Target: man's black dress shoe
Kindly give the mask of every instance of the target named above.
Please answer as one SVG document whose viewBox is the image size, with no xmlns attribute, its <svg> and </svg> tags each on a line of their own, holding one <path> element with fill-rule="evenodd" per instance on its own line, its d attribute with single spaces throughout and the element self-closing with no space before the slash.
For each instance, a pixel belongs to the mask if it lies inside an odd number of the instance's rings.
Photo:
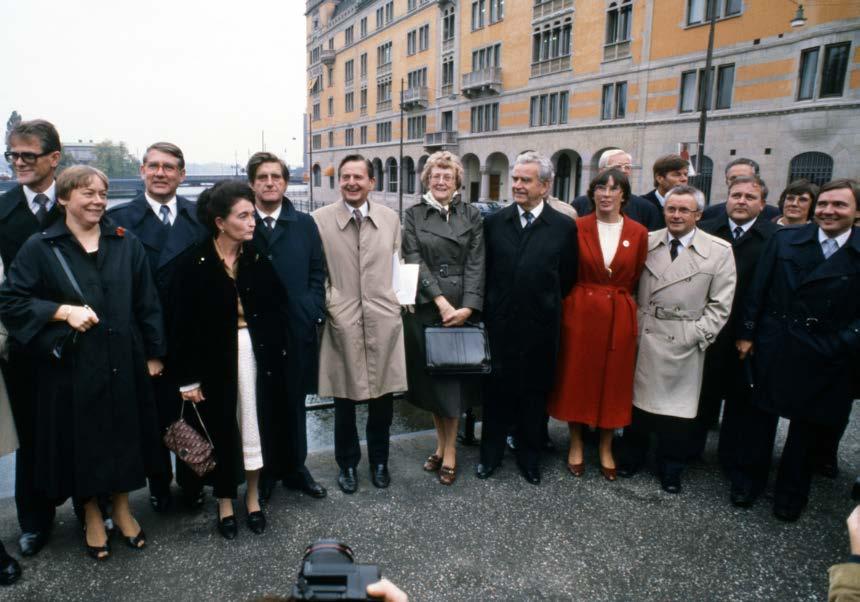
<svg viewBox="0 0 860 602">
<path fill-rule="evenodd" d="M 327 497 L 327 490 L 308 473 L 283 479 L 283 483 L 284 487 L 291 489 L 300 491 L 314 498 L 320 499 Z"/>
<path fill-rule="evenodd" d="M 261 511 L 257 511 L 255 512 L 249 512 L 246 519 L 247 527 L 255 534 L 260 535 L 265 531 L 266 525 L 266 519 L 265 514 Z"/>
<path fill-rule="evenodd" d="M 539 485 L 541 481 L 540 471 L 536 468 L 528 468 L 524 466 L 519 466 L 520 473 L 526 481 L 533 485 Z"/>
<path fill-rule="evenodd" d="M 358 481 L 355 467 L 351 467 L 344 469 L 341 468 L 337 479 L 337 483 L 341 490 L 346 494 L 352 494 L 356 492 L 358 488 Z"/>
<path fill-rule="evenodd" d="M 150 495 L 150 504 L 155 512 L 160 513 L 166 513 L 169 509 L 171 505 L 171 497 L 168 493 L 167 495 Z"/>
<path fill-rule="evenodd" d="M 380 464 L 379 465 L 371 466 L 370 471 L 371 480 L 374 486 L 378 488 L 387 488 L 390 484 L 390 475 L 386 464 Z"/>
<path fill-rule="evenodd" d="M 741 508 L 749 508 L 755 503 L 755 497 L 749 489 L 742 487 L 735 487 L 733 486 L 730 493 L 730 501 L 733 506 Z"/>
<path fill-rule="evenodd" d="M 238 526 L 235 515 L 232 515 L 227 517 L 217 519 L 217 527 L 219 532 L 225 539 L 232 540 L 236 538 L 238 533 Z"/>
<path fill-rule="evenodd" d="M 188 510 L 199 510 L 204 504 L 205 498 L 203 489 L 202 488 L 198 490 L 188 491 L 183 491 L 182 497 L 183 503 Z"/>
<path fill-rule="evenodd" d="M 486 479 L 493 475 L 499 467 L 498 463 L 497 465 L 491 466 L 480 463 L 475 466 L 475 472 L 476 476 L 480 479 Z"/>
<path fill-rule="evenodd" d="M 775 504 L 773 511 L 774 516 L 778 519 L 785 522 L 794 522 L 799 519 L 803 511 L 802 507 L 787 505 Z"/>
<path fill-rule="evenodd" d="M 635 476 L 639 472 L 640 468 L 630 465 L 621 463 L 617 466 L 616 471 L 617 476 L 625 478 L 629 478 Z"/>
<path fill-rule="evenodd" d="M 49 538 L 49 532 L 45 531 L 40 531 L 38 532 L 29 532 L 23 533 L 19 539 L 19 544 L 22 556 L 27 557 L 35 556 L 44 546 L 47 542 Z"/>
<path fill-rule="evenodd" d="M 21 569 L 19 563 L 5 552 L 5 551 L 0 544 L 0 586 L 7 586 L 12 584 L 20 578 L 21 574 Z"/>
<path fill-rule="evenodd" d="M 679 494 L 682 490 L 680 475 L 672 474 L 666 474 L 661 476 L 661 486 L 664 491 L 671 494 Z"/>
</svg>

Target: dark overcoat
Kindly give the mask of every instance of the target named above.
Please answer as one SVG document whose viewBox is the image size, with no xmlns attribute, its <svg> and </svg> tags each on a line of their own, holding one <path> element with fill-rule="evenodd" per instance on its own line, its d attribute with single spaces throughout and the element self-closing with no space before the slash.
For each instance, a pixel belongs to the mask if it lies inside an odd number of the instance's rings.
<svg viewBox="0 0 860 602">
<path fill-rule="evenodd" d="M 699 222 L 699 228 L 730 243 L 734 254 L 737 276 L 736 285 L 732 309 L 727 322 L 712 345 L 707 349 L 703 381 L 703 395 L 712 395 L 717 399 L 722 399 L 730 387 L 746 386 L 745 378 L 742 372 L 735 343 L 738 338 L 738 328 L 757 266 L 767 243 L 771 237 L 780 227 L 760 215 L 745 233 L 736 241 L 729 225 L 727 214 L 714 219 Z"/>
<path fill-rule="evenodd" d="M 658 198 L 656 189 L 653 189 L 639 197 L 643 199 L 651 204 L 655 209 L 659 215 L 661 227 L 665 227 L 665 221 L 664 210 Z"/>
<path fill-rule="evenodd" d="M 61 500 L 71 496 L 85 498 L 102 493 L 131 491 L 145 485 L 145 474 L 152 474 L 159 443 L 154 404 L 145 360 L 165 356 L 166 347 L 160 306 L 141 242 L 103 217 L 97 257 L 89 257 L 61 220 L 55 221 L 47 230 L 30 238 L 19 251 L 0 293 L 0 315 L 10 332 L 38 366 L 37 394 L 33 411 L 35 422 L 35 466 L 38 487 L 50 498 Z M 51 353 L 72 330 L 66 323 L 50 321 L 60 304 L 81 305 L 85 301 L 99 317 L 99 323 L 64 346 L 60 360 Z M 80 299 L 53 252 L 54 246 L 62 251 L 85 297 Z"/>
<path fill-rule="evenodd" d="M 414 313 L 406 313 L 404 319 L 404 332 L 410 401 L 422 408 L 441 416 L 457 417 L 464 408 L 480 403 L 480 380 L 475 376 L 458 377 L 430 375 L 426 369 L 426 350 L 423 330 L 427 326 L 441 324 L 441 317 L 433 299 L 441 294 L 457 309 L 467 307 L 473 310 L 471 321 L 480 321 L 480 312 L 483 308 L 485 269 L 485 253 L 481 212 L 474 206 L 455 199 L 450 206 L 450 218 L 446 221 L 437 210 L 425 203 L 412 206 L 404 212 L 401 254 L 405 263 L 419 265 L 418 289 Z"/>
<path fill-rule="evenodd" d="M 290 337 L 291 381 L 288 385 L 292 399 L 300 395 L 303 404 L 305 395 L 317 392 L 319 350 L 318 346 L 317 327 L 325 318 L 325 263 L 321 239 L 315 221 L 307 214 L 298 212 L 286 196 L 283 201 L 281 212 L 273 230 L 269 230 L 258 216 L 254 239 L 254 243 L 258 250 L 269 259 L 287 294 L 286 315 Z"/>
<path fill-rule="evenodd" d="M 562 300 L 571 289 L 576 279 L 578 255 L 576 223 L 545 204 L 540 214 L 528 228 L 522 228 L 517 204 L 512 204 L 484 219 L 484 229 L 487 263 L 484 315 L 491 347 L 494 376 L 519 383 L 522 377 L 523 389 L 546 393 L 553 387 L 559 344 Z"/>
<path fill-rule="evenodd" d="M 860 234 L 855 226 L 845 245 L 825 261 L 818 238 L 819 227 L 813 223 L 801 227 L 781 229 L 772 236 L 759 262 L 739 329 L 740 338 L 754 341 L 755 388 L 754 403 L 763 409 L 788 418 L 799 418 L 823 425 L 843 426 L 848 418 L 853 397 L 852 383 L 860 349 Z"/>
<path fill-rule="evenodd" d="M 642 225 L 649 231 L 654 231 L 663 228 L 665 225 L 661 211 L 655 208 L 653 204 L 647 200 L 637 195 L 631 195 L 629 201 L 625 204 L 623 214 L 632 220 Z M 575 198 L 572 204 L 580 217 L 592 214 L 594 210 L 586 194 Z"/>
<path fill-rule="evenodd" d="M 287 338 L 282 316 L 286 296 L 269 261 L 248 242 L 243 245 L 236 282 L 228 275 L 211 239 L 207 239 L 189 249 L 180 260 L 171 297 L 174 307 L 169 331 L 172 343 L 169 361 L 179 385 L 200 384 L 205 400 L 197 406 L 215 448 L 217 467 L 207 476 L 206 483 L 213 485 L 216 498 L 235 498 L 237 485 L 245 479 L 241 439 L 237 420 L 238 386 L 238 301 L 240 297 L 253 346 L 257 372 L 257 413 L 265 469 L 278 475 L 283 441 L 280 426 L 283 420 L 279 402 L 285 395 L 287 375 Z M 193 411 L 186 407 L 185 417 L 202 432 Z"/>
</svg>

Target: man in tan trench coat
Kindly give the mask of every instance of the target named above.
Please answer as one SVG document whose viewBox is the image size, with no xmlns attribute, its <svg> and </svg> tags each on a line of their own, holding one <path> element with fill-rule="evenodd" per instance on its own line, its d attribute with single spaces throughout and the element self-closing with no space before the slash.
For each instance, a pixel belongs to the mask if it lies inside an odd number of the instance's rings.
<svg viewBox="0 0 860 602">
<path fill-rule="evenodd" d="M 656 432 L 658 441 L 657 454 L 658 472 L 663 489 L 671 494 L 681 491 L 681 473 L 691 453 L 706 351 L 726 322 L 730 313 L 736 282 L 736 269 L 730 244 L 697 228 L 704 202 L 702 192 L 683 184 L 667 192 L 664 209 L 667 227 L 650 233 L 646 265 L 639 282 L 638 297 L 639 343 L 634 383 L 632 424 L 626 428 L 621 443 L 619 475 L 630 476 L 641 468 L 647 454 L 649 433 Z"/>
<path fill-rule="evenodd" d="M 361 155 L 350 155 L 343 159 L 338 169 L 338 175 L 342 199 L 312 213 L 322 240 L 328 273 L 326 293 L 327 319 L 322 336 L 319 377 L 319 395 L 335 397 L 335 455 L 339 468 L 338 485 L 347 494 L 355 493 L 358 485 L 356 470 L 361 454 L 355 419 L 356 401 L 368 400 L 368 417 L 366 431 L 371 479 L 375 487 L 384 488 L 391 482 L 388 470 L 389 434 L 393 411 L 392 393 L 407 390 L 404 340 L 400 306 L 393 287 L 394 266 L 401 245 L 400 222 L 396 212 L 367 199 L 374 186 L 373 165 Z"/>
</svg>

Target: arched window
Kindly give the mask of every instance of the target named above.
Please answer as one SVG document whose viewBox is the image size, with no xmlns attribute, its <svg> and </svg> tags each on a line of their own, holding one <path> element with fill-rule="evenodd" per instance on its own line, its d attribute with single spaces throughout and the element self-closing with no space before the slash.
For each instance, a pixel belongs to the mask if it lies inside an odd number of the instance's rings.
<svg viewBox="0 0 860 602">
<path fill-rule="evenodd" d="M 792 158 L 790 163 L 788 183 L 803 178 L 819 186 L 831 180 L 833 171 L 833 159 L 825 153 L 812 151 L 799 154 Z"/>
<path fill-rule="evenodd" d="M 315 164 L 312 169 L 313 179 L 313 187 L 321 187 L 321 169 L 319 164 Z"/>
<path fill-rule="evenodd" d="M 397 162 L 394 158 L 389 158 L 386 164 L 386 169 L 387 191 L 390 193 L 396 193 L 398 190 L 398 169 Z"/>
<path fill-rule="evenodd" d="M 416 192 L 415 185 L 416 174 L 414 160 L 410 157 L 405 157 L 403 161 L 403 170 L 404 192 L 408 194 L 413 194 Z"/>
<path fill-rule="evenodd" d="M 702 163 L 696 175 L 689 179 L 689 184 L 697 188 L 702 191 L 705 197 L 707 206 L 710 204 L 710 193 L 712 185 L 713 167 L 713 161 L 707 155 L 703 155 Z M 690 160 L 692 165 L 697 165 L 697 156 L 693 155 Z"/>
<path fill-rule="evenodd" d="M 385 174 L 383 170 L 383 166 L 381 160 L 377 158 L 373 160 L 373 164 L 375 180 L 375 190 L 381 193 L 384 189 L 384 178 Z"/>
</svg>

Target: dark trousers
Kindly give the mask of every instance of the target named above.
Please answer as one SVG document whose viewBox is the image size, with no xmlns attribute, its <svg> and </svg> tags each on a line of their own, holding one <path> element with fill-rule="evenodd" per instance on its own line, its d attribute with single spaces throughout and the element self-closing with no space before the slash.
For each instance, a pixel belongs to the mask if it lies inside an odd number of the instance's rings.
<svg viewBox="0 0 860 602">
<path fill-rule="evenodd" d="M 618 441 L 619 460 L 624 467 L 635 471 L 641 469 L 645 464 L 650 446 L 650 438 L 653 434 L 656 438 L 656 458 L 659 475 L 680 475 L 694 452 L 696 445 L 696 420 L 676 417 L 659 415 L 644 411 L 634 406 L 632 412 L 632 424 L 624 429 L 623 437 Z"/>
<path fill-rule="evenodd" d="M 167 368 L 163 376 L 151 379 L 153 393 L 156 403 L 159 432 L 162 436 L 169 426 L 179 418 L 182 401 L 178 390 L 178 386 L 170 377 Z M 168 494 L 173 473 L 172 468 L 171 453 L 166 447 L 162 446 L 159 451 L 159 465 L 156 472 L 157 476 L 149 476 L 149 486 L 151 494 L 160 496 Z M 176 464 L 176 481 L 183 489 L 186 495 L 195 495 L 202 487 L 202 481 L 185 463 L 177 459 Z"/>
<path fill-rule="evenodd" d="M 520 375 L 517 367 L 511 362 L 509 370 L 495 370 L 488 387 L 488 395 L 484 397 L 481 445 L 481 463 L 489 467 L 495 467 L 501 462 L 504 454 L 506 437 L 512 424 L 516 439 L 517 464 L 529 470 L 536 470 L 539 465 L 540 452 L 544 439 L 547 426 L 546 411 L 546 392 L 528 389 L 524 385 L 524 375 Z"/>
<path fill-rule="evenodd" d="M 12 360 L 8 363 L 2 363 L 2 369 L 9 395 L 11 407 L 19 439 L 19 448 L 16 453 L 15 478 L 15 497 L 18 519 L 21 530 L 26 533 L 52 529 L 55 512 L 55 504 L 40 493 L 37 486 L 38 481 L 35 469 L 35 436 L 36 426 L 35 419 L 37 371 L 33 361 L 27 356 L 13 351 Z"/>
<path fill-rule="evenodd" d="M 284 460 L 284 472 L 283 476 L 286 480 L 309 476 L 305 464 L 307 456 L 307 431 L 305 401 L 306 397 L 305 393 L 299 389 L 290 392 L 284 410 L 284 418 L 289 441 L 286 445 L 286 456 Z"/>
<path fill-rule="evenodd" d="M 760 412 L 752 403 L 752 388 L 735 388 L 725 400 L 718 444 L 718 456 L 720 464 L 734 485 L 744 485 L 744 460 L 743 455 L 748 446 L 745 440 L 747 425 L 753 425 L 761 421 Z M 761 449 L 756 452 L 760 459 L 764 454 L 768 459 L 763 467 L 763 480 L 766 480 L 769 468 L 776 422 L 762 431 L 766 436 L 760 441 Z"/>
<path fill-rule="evenodd" d="M 366 427 L 366 437 L 370 465 L 387 464 L 389 455 L 389 445 L 390 429 L 393 417 L 393 394 L 388 394 L 368 401 L 368 417 Z M 335 455 L 338 466 L 343 469 L 357 466 L 361 458 L 361 452 L 356 423 L 356 401 L 343 398 L 334 398 L 335 408 Z"/>
</svg>

